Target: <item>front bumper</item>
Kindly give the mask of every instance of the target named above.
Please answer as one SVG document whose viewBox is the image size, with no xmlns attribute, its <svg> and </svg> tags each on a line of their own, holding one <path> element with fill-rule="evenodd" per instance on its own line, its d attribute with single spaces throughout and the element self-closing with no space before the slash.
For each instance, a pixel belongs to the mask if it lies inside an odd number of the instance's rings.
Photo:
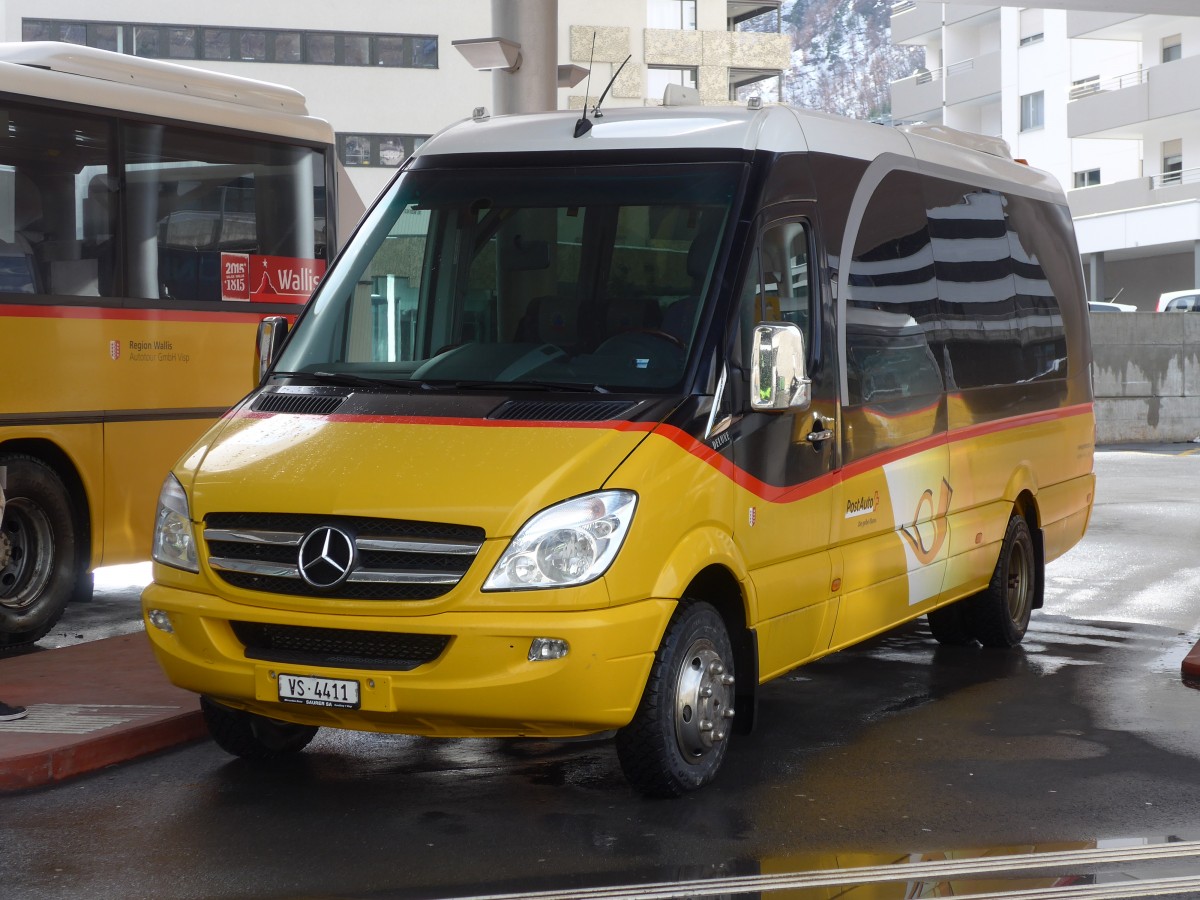
<svg viewBox="0 0 1200 900">
<path fill-rule="evenodd" d="M 146 621 L 146 630 L 160 664 L 174 685 L 212 697 L 227 705 L 285 721 L 358 730 L 449 737 L 568 737 L 603 731 L 629 724 L 640 700 L 655 653 L 677 601 L 652 599 L 599 610 L 556 612 L 449 612 L 426 616 L 333 616 L 249 607 L 209 595 L 151 583 L 142 595 L 143 613 L 155 608 L 170 615 L 171 634 Z M 275 625 L 449 636 L 449 643 L 437 658 L 406 672 L 249 659 L 229 623 L 246 621 Z M 361 688 L 359 709 L 326 708 L 279 702 L 277 676 L 282 674 L 357 680 Z M 571 650 L 563 659 L 533 662 L 527 659 L 531 641 L 539 636 L 567 640 Z"/>
</svg>

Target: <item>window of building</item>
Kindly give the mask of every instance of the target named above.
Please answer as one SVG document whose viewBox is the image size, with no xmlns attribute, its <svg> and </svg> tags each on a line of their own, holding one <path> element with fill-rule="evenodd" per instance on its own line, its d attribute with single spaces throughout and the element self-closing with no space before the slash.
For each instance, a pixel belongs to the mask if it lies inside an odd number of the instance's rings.
<svg viewBox="0 0 1200 900">
<path fill-rule="evenodd" d="M 743 104 L 751 97 L 759 97 L 768 102 L 778 102 L 781 95 L 782 77 L 778 70 L 755 70 L 730 68 L 729 73 L 730 92 L 729 99 Z"/>
<path fill-rule="evenodd" d="M 1177 139 L 1162 142 L 1162 184 L 1177 184 L 1181 182 L 1183 166 L 1182 139 Z"/>
<path fill-rule="evenodd" d="M 663 97 L 668 85 L 676 84 L 691 88 L 697 88 L 697 69 L 693 67 L 667 67 L 649 66 L 647 73 L 647 97 L 654 99 Z"/>
<path fill-rule="evenodd" d="M 337 135 L 338 155 L 344 166 L 358 168 L 371 167 L 394 168 L 399 166 L 428 139 L 428 135 L 382 134 L 341 134 Z"/>
<path fill-rule="evenodd" d="M 1077 171 L 1074 174 L 1074 188 L 1080 188 L 1098 185 L 1100 184 L 1100 169 L 1093 169 Z"/>
<path fill-rule="evenodd" d="M 1020 128 L 1021 132 L 1039 129 L 1044 127 L 1044 92 L 1040 91 L 1029 94 L 1022 95 L 1020 99 L 1021 107 L 1021 123 Z"/>
<path fill-rule="evenodd" d="M 1182 57 L 1182 40 L 1181 35 L 1178 34 L 1162 39 L 1161 61 L 1165 63 L 1177 60 Z"/>
<path fill-rule="evenodd" d="M 1044 38 L 1044 11 L 1040 9 L 1023 9 L 1020 14 L 1020 46 L 1026 46 L 1042 42 Z"/>
<path fill-rule="evenodd" d="M 83 22 L 41 19 L 23 19 L 22 39 L 26 41 L 52 40 L 78 44 L 147 58 L 224 60 L 248 62 L 358 66 L 438 68 L 438 37 L 431 35 L 380 34 L 317 32 L 104 22 Z"/>
<path fill-rule="evenodd" d="M 782 28 L 780 3 L 775 0 L 727 0 L 727 30 L 733 32 L 771 33 L 776 34 L 781 33 Z"/>
<path fill-rule="evenodd" d="M 648 27 L 656 29 L 689 30 L 696 30 L 696 0 L 648 0 L 647 17 Z"/>
</svg>

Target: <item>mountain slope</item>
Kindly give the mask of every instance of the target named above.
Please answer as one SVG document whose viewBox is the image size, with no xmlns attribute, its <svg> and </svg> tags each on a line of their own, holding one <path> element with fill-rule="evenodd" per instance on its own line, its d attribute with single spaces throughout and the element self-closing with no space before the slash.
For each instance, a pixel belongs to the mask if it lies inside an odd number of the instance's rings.
<svg viewBox="0 0 1200 900">
<path fill-rule="evenodd" d="M 924 64 L 924 49 L 893 46 L 890 42 L 890 18 L 891 0 L 787 0 L 783 6 L 784 27 L 792 36 L 793 62 L 790 70 L 784 72 L 783 99 L 786 103 L 863 119 L 886 120 L 890 118 L 889 83 L 907 76 Z"/>
</svg>

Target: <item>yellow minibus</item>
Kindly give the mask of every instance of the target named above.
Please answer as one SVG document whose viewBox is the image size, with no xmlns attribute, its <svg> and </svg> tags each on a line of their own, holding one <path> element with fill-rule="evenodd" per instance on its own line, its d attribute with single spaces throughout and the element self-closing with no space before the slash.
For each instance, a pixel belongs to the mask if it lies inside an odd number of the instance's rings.
<svg viewBox="0 0 1200 900">
<path fill-rule="evenodd" d="M 163 483 L 154 542 L 154 581 L 142 595 L 147 632 L 170 680 L 197 693 L 214 738 L 230 753 L 265 761 L 302 750 L 321 726 L 444 737 L 612 735 L 627 780 L 646 795 L 679 795 L 713 780 L 735 735 L 753 725 L 758 686 L 794 668 L 924 615 L 940 642 L 1016 646 L 1043 599 L 1044 567 L 1083 536 L 1092 506 L 1094 425 L 1082 273 L 1064 194 L 1048 175 L 1010 160 L 1002 143 L 936 128 L 892 129 L 784 107 L 748 108 L 671 107 L 610 111 L 580 127 L 575 113 L 472 118 L 427 141 L 375 205 L 283 343 L 263 340 L 272 363 L 260 385 L 186 453 Z"/>
</svg>

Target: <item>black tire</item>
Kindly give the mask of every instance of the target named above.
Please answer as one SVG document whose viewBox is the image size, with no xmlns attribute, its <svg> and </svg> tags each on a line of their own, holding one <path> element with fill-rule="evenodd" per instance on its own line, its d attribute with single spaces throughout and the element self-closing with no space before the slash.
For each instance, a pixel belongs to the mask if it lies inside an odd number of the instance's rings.
<svg viewBox="0 0 1200 900">
<path fill-rule="evenodd" d="M 272 761 L 299 753 L 308 745 L 318 732 L 318 727 L 288 723 L 225 706 L 207 697 L 201 697 L 200 705 L 208 729 L 215 742 L 229 754 L 256 761 Z"/>
<path fill-rule="evenodd" d="M 1008 648 L 1020 644 L 1027 630 L 1033 607 L 1039 575 L 1037 568 L 1038 564 L 1032 537 L 1025 519 L 1015 514 L 1009 521 L 995 570 L 988 588 L 962 602 L 964 617 L 971 634 L 986 647 Z"/>
<path fill-rule="evenodd" d="M 0 649 L 35 642 L 49 632 L 79 588 L 82 574 L 86 574 L 86 558 L 67 489 L 56 472 L 40 460 L 21 454 L 0 455 L 0 465 L 7 469 L 6 505 L 0 528 Z"/>
<path fill-rule="evenodd" d="M 676 610 L 659 647 L 638 709 L 631 723 L 616 733 L 617 756 L 626 778 L 635 789 L 650 797 L 676 797 L 712 782 L 727 751 L 734 710 L 733 649 L 723 621 L 716 609 L 707 603 L 684 601 Z"/>
<path fill-rule="evenodd" d="M 926 614 L 927 623 L 932 635 L 939 644 L 946 646 L 963 646 L 973 643 L 975 639 L 967 623 L 963 608 L 963 602 L 959 601 L 932 611 Z"/>
</svg>

